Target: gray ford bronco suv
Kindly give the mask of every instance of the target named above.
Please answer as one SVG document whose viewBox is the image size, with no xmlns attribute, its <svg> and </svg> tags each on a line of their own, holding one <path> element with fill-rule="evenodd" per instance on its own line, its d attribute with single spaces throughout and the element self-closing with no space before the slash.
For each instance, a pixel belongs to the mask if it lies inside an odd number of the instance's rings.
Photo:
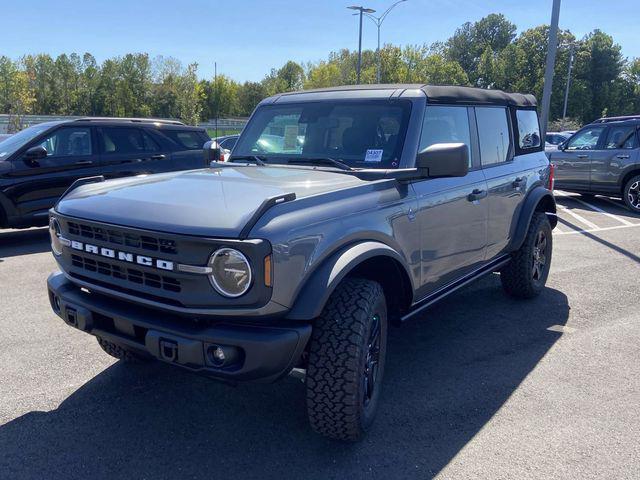
<svg viewBox="0 0 640 480">
<path fill-rule="evenodd" d="M 389 324 L 399 324 L 455 290 L 488 273 L 499 272 L 507 294 L 531 299 L 543 290 L 550 267 L 556 207 L 552 193 L 552 169 L 543 151 L 534 97 L 462 87 L 415 85 L 369 85 L 280 94 L 263 100 L 255 110 L 227 162 L 215 162 L 220 152 L 214 145 L 205 152 L 213 159 L 212 168 L 105 181 L 100 176 L 76 182 L 49 213 L 52 248 L 60 270 L 47 279 L 51 307 L 67 324 L 97 337 L 100 346 L 109 354 L 125 361 L 159 360 L 224 381 L 276 381 L 296 369 L 305 369 L 306 405 L 311 426 L 324 435 L 347 440 L 359 439 L 371 424 L 380 398 Z"/>
</svg>

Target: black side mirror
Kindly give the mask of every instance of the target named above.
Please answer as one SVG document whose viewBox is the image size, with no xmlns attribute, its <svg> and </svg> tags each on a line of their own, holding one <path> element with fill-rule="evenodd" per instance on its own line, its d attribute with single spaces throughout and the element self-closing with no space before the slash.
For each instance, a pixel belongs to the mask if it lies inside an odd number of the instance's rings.
<svg viewBox="0 0 640 480">
<path fill-rule="evenodd" d="M 212 162 L 216 161 L 216 162 L 221 160 L 221 149 L 219 145 L 216 141 L 212 140 L 206 142 L 203 147 L 203 154 L 205 166 L 209 166 Z"/>
<path fill-rule="evenodd" d="M 469 150 L 467 145 L 462 143 L 438 143 L 430 146 L 419 152 L 416 161 L 416 166 L 421 176 L 426 177 L 462 177 L 467 175 L 469 166 Z"/>
<path fill-rule="evenodd" d="M 38 167 L 39 165 L 38 159 L 39 160 L 47 157 L 47 151 L 44 147 L 40 146 L 35 146 L 28 149 L 25 153 L 23 157 L 23 161 L 29 166 L 34 167 Z"/>
</svg>

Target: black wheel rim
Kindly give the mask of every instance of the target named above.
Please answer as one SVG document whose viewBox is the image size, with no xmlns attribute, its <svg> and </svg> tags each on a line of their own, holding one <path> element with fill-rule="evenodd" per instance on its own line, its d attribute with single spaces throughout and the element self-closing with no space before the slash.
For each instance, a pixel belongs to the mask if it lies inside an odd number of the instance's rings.
<svg viewBox="0 0 640 480">
<path fill-rule="evenodd" d="M 364 405 L 367 406 L 372 399 L 375 391 L 379 367 L 381 338 L 381 322 L 379 314 L 375 314 L 372 318 L 371 328 L 368 341 L 363 376 Z"/>
<path fill-rule="evenodd" d="M 533 251 L 533 261 L 532 276 L 535 281 L 541 281 L 544 274 L 545 268 L 547 261 L 547 247 L 548 243 L 546 233 L 541 230 L 536 236 Z"/>
<path fill-rule="evenodd" d="M 627 192 L 628 201 L 632 208 L 637 209 L 635 210 L 640 210 L 640 181 L 635 181 L 629 188 Z"/>
</svg>

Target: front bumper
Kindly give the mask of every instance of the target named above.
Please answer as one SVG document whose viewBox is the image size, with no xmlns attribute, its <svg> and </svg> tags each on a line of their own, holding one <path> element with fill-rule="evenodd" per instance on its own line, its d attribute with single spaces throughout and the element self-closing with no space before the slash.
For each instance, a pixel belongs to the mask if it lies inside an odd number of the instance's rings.
<svg viewBox="0 0 640 480">
<path fill-rule="evenodd" d="M 194 372 L 202 373 L 218 379 L 230 381 L 255 381 L 268 382 L 276 380 L 289 372 L 300 358 L 311 335 L 311 324 L 283 323 L 264 325 L 242 325 L 220 322 L 215 324 L 199 322 L 190 317 L 164 312 L 85 291 L 67 279 L 60 271 L 51 275 L 47 281 L 50 302 L 53 310 L 70 326 Z M 218 346 L 229 348 L 238 354 L 233 362 L 227 365 L 218 366 L 211 355 L 212 349 Z"/>
</svg>

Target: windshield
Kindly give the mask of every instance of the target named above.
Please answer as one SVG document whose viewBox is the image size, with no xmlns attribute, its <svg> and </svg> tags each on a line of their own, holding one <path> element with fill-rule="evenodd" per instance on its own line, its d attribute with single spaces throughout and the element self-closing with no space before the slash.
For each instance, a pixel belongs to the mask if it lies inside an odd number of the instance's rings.
<svg viewBox="0 0 640 480">
<path fill-rule="evenodd" d="M 258 156 L 268 163 L 309 161 L 327 166 L 322 160 L 330 159 L 337 160 L 353 168 L 398 168 L 410 113 L 410 101 L 369 101 L 329 101 L 295 104 L 262 106 L 257 110 L 244 130 L 233 151 L 233 157 Z"/>
<path fill-rule="evenodd" d="M 6 159 L 27 143 L 51 127 L 51 124 L 38 124 L 24 129 L 21 131 L 0 142 L 0 160 Z"/>
</svg>

